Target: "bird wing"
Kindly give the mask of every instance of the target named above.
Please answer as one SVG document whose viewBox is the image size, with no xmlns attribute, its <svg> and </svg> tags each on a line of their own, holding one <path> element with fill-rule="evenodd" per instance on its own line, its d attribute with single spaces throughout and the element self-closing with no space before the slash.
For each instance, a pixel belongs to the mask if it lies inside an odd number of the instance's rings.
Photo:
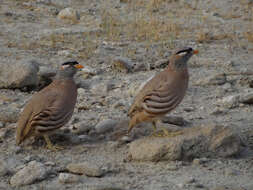
<svg viewBox="0 0 253 190">
<path fill-rule="evenodd" d="M 128 113 L 131 117 L 136 111 L 143 111 L 143 110 L 151 114 L 163 114 L 168 112 L 175 108 L 181 101 L 184 95 L 185 88 L 181 83 L 175 82 L 177 80 L 177 76 L 176 76 L 172 73 L 168 74 L 168 71 L 164 70 L 149 81 L 148 81 L 136 97 L 134 101 L 134 102 L 130 108 Z M 182 86 L 182 88 L 179 87 Z"/>
<path fill-rule="evenodd" d="M 75 93 L 73 94 L 69 94 L 73 89 L 66 89 L 69 90 L 68 95 L 72 95 L 70 97 L 65 94 L 64 91 L 59 91 L 57 87 L 53 84 L 45 88 L 41 91 L 34 95 L 27 105 L 25 107 L 22 113 L 18 122 L 17 135 L 17 142 L 22 140 L 32 132 L 32 130 L 35 126 L 39 131 L 44 132 L 50 131 L 60 127 L 66 123 L 71 118 L 73 111 L 75 103 L 76 97 Z"/>
</svg>

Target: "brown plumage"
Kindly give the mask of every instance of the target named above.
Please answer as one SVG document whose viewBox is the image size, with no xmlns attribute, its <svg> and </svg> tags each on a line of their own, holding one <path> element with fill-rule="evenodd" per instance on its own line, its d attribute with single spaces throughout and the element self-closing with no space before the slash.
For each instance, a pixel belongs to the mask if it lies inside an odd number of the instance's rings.
<svg viewBox="0 0 253 190">
<path fill-rule="evenodd" d="M 132 105 L 129 110 L 128 115 L 130 118 L 128 134 L 136 124 L 143 122 L 152 122 L 155 128 L 155 122 L 160 118 L 177 107 L 184 97 L 188 86 L 189 74 L 188 76 L 187 62 L 192 55 L 198 53 L 198 51 L 191 48 L 186 48 L 176 52 L 176 53 L 171 56 L 168 66 L 164 70 L 157 74 L 150 80 L 146 83 L 136 96 Z"/>
<path fill-rule="evenodd" d="M 74 74 L 82 67 L 77 61 L 63 63 L 61 68 L 58 72 L 55 80 L 51 84 L 40 91 L 34 95 L 32 97 L 25 107 L 19 118 L 17 127 L 16 138 L 16 142 L 18 145 L 28 138 L 32 136 L 44 136 L 45 139 L 49 148 L 53 149 L 57 148 L 52 146 L 51 142 L 49 139 L 48 135 L 57 129 L 61 127 L 69 121 L 73 113 L 76 102 L 77 96 L 77 88 L 75 83 L 73 79 Z"/>
</svg>

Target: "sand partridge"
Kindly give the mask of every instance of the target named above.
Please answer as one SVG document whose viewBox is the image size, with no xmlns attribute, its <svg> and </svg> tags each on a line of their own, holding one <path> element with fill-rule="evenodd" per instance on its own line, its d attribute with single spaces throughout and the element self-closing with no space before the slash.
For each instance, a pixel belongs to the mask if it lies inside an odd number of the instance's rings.
<svg viewBox="0 0 253 190">
<path fill-rule="evenodd" d="M 189 74 L 188 76 L 187 62 L 191 57 L 193 55 L 198 53 L 198 51 L 191 48 L 185 48 L 178 51 L 170 57 L 168 66 L 162 71 L 155 75 L 152 79 L 147 82 L 139 92 L 135 98 L 133 103 L 129 110 L 128 115 L 130 117 L 128 134 L 136 124 L 143 122 L 151 122 L 156 130 L 156 121 L 174 109 L 181 102 L 185 95 L 188 86 Z M 165 135 L 169 136 L 167 131 Z"/>
<path fill-rule="evenodd" d="M 57 73 L 54 81 L 49 85 L 37 93 L 33 95 L 29 102 L 27 103 L 18 120 L 17 127 L 16 136 L 16 140 L 17 146 L 26 139 L 32 136 L 43 136 L 47 144 L 48 149 L 57 150 L 58 148 L 57 146 L 53 146 L 50 140 L 48 135 L 55 131 L 57 129 L 61 127 L 69 121 L 73 113 L 76 102 L 77 96 L 77 88 L 75 83 L 72 77 L 76 74 L 77 70 L 84 67 L 77 62 L 73 61 L 62 63 L 61 67 Z"/>
</svg>

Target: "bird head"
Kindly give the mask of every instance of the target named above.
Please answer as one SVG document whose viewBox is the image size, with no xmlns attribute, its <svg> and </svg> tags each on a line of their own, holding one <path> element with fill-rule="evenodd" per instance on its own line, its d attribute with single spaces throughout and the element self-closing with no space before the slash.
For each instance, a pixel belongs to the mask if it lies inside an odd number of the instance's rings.
<svg viewBox="0 0 253 190">
<path fill-rule="evenodd" d="M 198 54 L 198 50 L 195 50 L 190 47 L 188 48 L 184 48 L 180 50 L 176 51 L 174 55 L 173 54 L 170 61 L 172 65 L 172 66 L 176 68 L 176 69 L 185 68 L 186 66 L 187 61 L 193 56 L 191 55 Z"/>
<path fill-rule="evenodd" d="M 67 61 L 69 62 L 64 62 L 61 66 L 58 74 L 60 77 L 64 77 L 68 78 L 69 77 L 73 77 L 75 75 L 78 70 L 83 68 L 83 66 L 76 61 Z"/>
</svg>

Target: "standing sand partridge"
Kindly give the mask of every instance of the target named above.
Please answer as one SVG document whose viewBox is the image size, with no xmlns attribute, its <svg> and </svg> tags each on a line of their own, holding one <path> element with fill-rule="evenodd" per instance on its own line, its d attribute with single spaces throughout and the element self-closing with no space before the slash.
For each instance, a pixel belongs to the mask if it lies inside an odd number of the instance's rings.
<svg viewBox="0 0 253 190">
<path fill-rule="evenodd" d="M 191 57 L 193 55 L 198 53 L 198 51 L 191 48 L 185 48 L 178 51 L 170 57 L 169 64 L 164 70 L 157 74 L 150 80 L 146 83 L 136 96 L 134 101 L 132 105 L 129 110 L 128 115 L 130 117 L 128 134 L 136 124 L 143 122 L 151 122 L 156 130 L 156 121 L 174 109 L 181 102 L 185 95 L 188 87 L 188 82 L 189 78 L 187 66 L 187 62 Z M 169 134 L 168 131 L 164 130 L 165 136 L 174 136 L 173 134 Z"/>
<path fill-rule="evenodd" d="M 76 102 L 77 96 L 77 88 L 73 78 L 79 68 L 80 69 L 84 67 L 77 62 L 73 61 L 69 62 L 63 63 L 61 67 L 57 73 L 55 80 L 49 85 L 34 95 L 26 105 L 18 120 L 17 126 L 16 137 L 16 141 L 17 145 L 21 144 L 24 140 L 32 136 L 43 136 L 47 144 L 47 147 L 52 150 L 56 150 L 60 147 L 53 146 L 50 140 L 48 135 L 56 130 L 61 127 L 69 121 L 73 113 Z"/>
</svg>

